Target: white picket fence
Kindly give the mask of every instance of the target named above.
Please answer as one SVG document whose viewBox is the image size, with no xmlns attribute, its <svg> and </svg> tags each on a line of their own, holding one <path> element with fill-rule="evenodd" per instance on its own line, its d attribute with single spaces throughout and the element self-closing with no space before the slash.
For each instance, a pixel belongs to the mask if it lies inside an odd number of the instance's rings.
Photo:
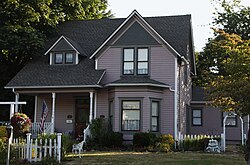
<svg viewBox="0 0 250 165">
<path fill-rule="evenodd" d="M 54 157 L 60 164 L 61 158 L 61 139 L 62 133 L 57 133 L 57 138 L 55 139 L 44 139 L 46 140 L 39 139 L 41 140 L 35 139 L 31 139 L 31 133 L 28 133 L 26 139 L 13 139 L 11 146 L 11 147 L 16 149 L 18 151 L 18 155 L 19 159 L 26 159 L 30 162 L 35 162 L 40 161 L 44 158 L 48 156 L 50 157 Z"/>
</svg>

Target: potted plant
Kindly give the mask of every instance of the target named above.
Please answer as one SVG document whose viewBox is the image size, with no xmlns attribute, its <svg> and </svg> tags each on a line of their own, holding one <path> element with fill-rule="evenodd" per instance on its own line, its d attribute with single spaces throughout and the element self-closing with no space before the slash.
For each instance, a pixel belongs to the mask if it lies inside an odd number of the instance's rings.
<svg viewBox="0 0 250 165">
<path fill-rule="evenodd" d="M 27 115 L 23 113 L 16 112 L 11 118 L 11 124 L 13 127 L 13 133 L 15 138 L 18 137 L 25 136 L 26 133 L 30 131 L 31 123 L 31 121 Z"/>
</svg>

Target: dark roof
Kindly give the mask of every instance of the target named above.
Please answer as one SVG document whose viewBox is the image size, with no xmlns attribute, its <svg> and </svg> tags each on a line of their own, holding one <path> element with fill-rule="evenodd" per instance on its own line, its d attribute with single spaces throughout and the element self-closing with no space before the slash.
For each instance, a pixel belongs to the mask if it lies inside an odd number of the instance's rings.
<svg viewBox="0 0 250 165">
<path fill-rule="evenodd" d="M 48 65 L 48 56 L 41 56 L 35 58 L 22 69 L 7 85 L 6 87 L 42 87 L 46 87 L 51 86 L 49 87 L 62 86 L 79 86 L 96 85 L 100 79 L 104 71 L 105 70 L 95 70 L 93 60 L 88 60 L 90 59 L 85 58 L 80 61 L 78 65 Z"/>
<path fill-rule="evenodd" d="M 151 79 L 147 76 L 122 76 L 121 79 L 115 81 L 109 84 L 140 84 L 138 83 L 151 84 L 160 85 L 169 86 L 169 85 L 155 80 Z"/>
<path fill-rule="evenodd" d="M 81 57 L 83 58 L 78 65 L 50 66 L 48 63 L 48 57 L 43 55 L 34 59 L 28 64 L 8 83 L 6 87 L 29 86 L 53 86 L 96 85 L 103 72 L 94 70 L 94 61 L 87 58 L 92 55 L 101 45 L 125 20 L 125 18 L 115 19 L 104 18 L 106 19 L 94 20 L 81 20 L 69 21 L 62 23 L 58 26 L 58 36 L 48 41 L 42 54 L 44 54 L 54 43 L 60 36 L 64 36 L 83 54 L 88 57 Z M 181 16 L 146 17 L 144 18 L 178 53 L 185 56 L 187 53 L 187 44 L 189 43 L 190 25 L 191 15 L 183 15 Z M 145 79 L 138 78 L 134 79 L 129 79 L 130 83 L 145 82 L 157 84 L 161 83 L 150 79 Z M 115 83 L 128 82 L 128 78 L 122 78 Z"/>
<path fill-rule="evenodd" d="M 126 18 L 114 19 L 104 18 L 106 19 L 94 20 L 82 20 L 68 21 L 61 24 L 58 28 L 58 32 L 59 36 L 63 35 L 75 42 L 79 44 L 83 51 L 87 56 L 91 56 L 96 50 L 125 20 Z M 165 40 L 167 42 L 181 55 L 186 56 L 187 52 L 187 45 L 189 44 L 190 38 L 189 39 L 191 24 L 190 25 L 191 15 L 181 15 L 179 16 L 173 16 L 151 17 L 146 17 L 144 18 Z"/>
<path fill-rule="evenodd" d="M 206 101 L 205 95 L 205 91 L 203 87 L 195 86 L 193 86 L 192 89 L 192 101 Z"/>
</svg>

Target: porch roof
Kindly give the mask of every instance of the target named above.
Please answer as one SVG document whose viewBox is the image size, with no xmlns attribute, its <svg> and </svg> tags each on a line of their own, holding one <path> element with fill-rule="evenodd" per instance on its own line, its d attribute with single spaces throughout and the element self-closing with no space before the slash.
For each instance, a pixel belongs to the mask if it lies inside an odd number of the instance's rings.
<svg viewBox="0 0 250 165">
<path fill-rule="evenodd" d="M 68 87 L 66 88 L 75 87 L 102 87 L 99 83 L 102 77 L 105 72 L 104 70 L 94 70 L 94 61 L 87 58 L 82 57 L 78 65 L 48 65 L 48 56 L 40 56 L 36 57 L 23 68 L 6 86 L 5 88 L 43 88 Z"/>
</svg>

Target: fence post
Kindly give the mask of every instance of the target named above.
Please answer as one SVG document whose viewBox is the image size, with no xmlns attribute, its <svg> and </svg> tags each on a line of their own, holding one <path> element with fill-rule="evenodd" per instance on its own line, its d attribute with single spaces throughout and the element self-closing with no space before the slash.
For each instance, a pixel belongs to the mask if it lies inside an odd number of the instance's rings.
<svg viewBox="0 0 250 165">
<path fill-rule="evenodd" d="M 61 139 L 62 133 L 57 133 L 57 151 L 58 155 L 57 153 L 57 159 L 60 164 L 61 156 Z"/>
<path fill-rule="evenodd" d="M 27 146 L 26 151 L 26 158 L 29 162 L 30 161 L 29 157 L 30 158 L 29 154 L 31 153 L 29 153 L 30 149 L 30 145 L 31 133 L 27 133 L 26 136 L 27 136 L 26 139 L 26 148 Z"/>
</svg>

